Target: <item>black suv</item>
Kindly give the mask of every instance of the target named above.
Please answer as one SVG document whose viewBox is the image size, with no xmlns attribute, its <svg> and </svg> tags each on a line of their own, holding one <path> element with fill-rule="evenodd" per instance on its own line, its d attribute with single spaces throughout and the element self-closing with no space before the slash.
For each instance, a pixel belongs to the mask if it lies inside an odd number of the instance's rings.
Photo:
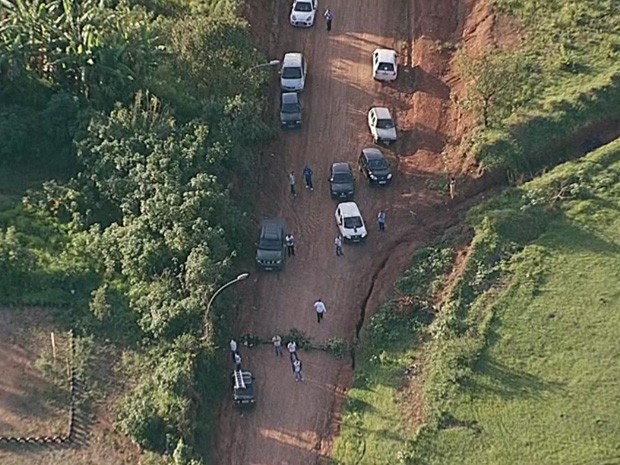
<svg viewBox="0 0 620 465">
<path fill-rule="evenodd" d="M 392 178 L 390 167 L 380 149 L 370 147 L 362 150 L 358 161 L 360 170 L 368 179 L 372 183 L 384 185 L 390 182 Z"/>
<path fill-rule="evenodd" d="M 332 197 L 341 198 L 351 198 L 354 194 L 354 177 L 349 163 L 343 162 L 337 162 L 332 164 L 330 171 L 330 192 Z"/>
<path fill-rule="evenodd" d="M 254 378 L 251 372 L 246 370 L 241 370 L 237 371 L 234 371 L 232 375 L 233 387 L 233 401 L 237 406 L 241 407 L 245 406 L 250 407 L 255 404 L 255 397 Z"/>
<path fill-rule="evenodd" d="M 298 93 L 292 92 L 288 92 L 286 93 L 282 93 L 280 99 L 280 120 L 282 128 L 300 128 L 302 123 L 302 112 L 301 105 Z"/>
<path fill-rule="evenodd" d="M 259 237 L 257 245 L 256 261 L 258 266 L 265 270 L 281 270 L 284 264 L 285 250 L 285 246 L 286 224 L 284 220 L 278 219 L 265 219 L 262 223 Z"/>
</svg>

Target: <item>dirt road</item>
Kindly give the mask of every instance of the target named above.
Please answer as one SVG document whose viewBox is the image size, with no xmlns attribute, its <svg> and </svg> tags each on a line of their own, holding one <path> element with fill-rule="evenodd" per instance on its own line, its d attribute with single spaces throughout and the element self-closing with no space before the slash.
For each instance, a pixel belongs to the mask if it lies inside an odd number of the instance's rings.
<svg viewBox="0 0 620 465">
<path fill-rule="evenodd" d="M 306 88 L 302 95 L 305 121 L 302 131 L 284 133 L 263 160 L 259 202 L 264 216 L 286 218 L 297 243 L 297 255 L 288 261 L 283 273 L 254 274 L 246 285 L 252 297 L 242 304 L 240 333 L 252 333 L 266 338 L 298 328 L 317 343 L 335 337 L 353 340 L 358 322 L 366 310 L 373 311 L 406 264 L 411 251 L 458 220 L 445 206 L 437 190 L 429 190 L 427 181 L 444 174 L 441 153 L 445 142 L 446 107 L 450 91 L 438 76 L 445 71 L 440 58 L 434 63 L 427 48 L 455 32 L 457 10 L 451 1 L 438 2 L 448 11 L 441 11 L 432 0 L 421 2 L 394 0 L 334 0 L 321 4 L 321 13 L 327 5 L 335 12 L 334 29 L 328 34 L 321 16 L 312 30 L 294 29 L 288 25 L 289 2 L 279 2 L 276 21 L 277 43 L 270 58 L 279 58 L 288 51 L 303 51 L 310 66 Z M 268 346 L 243 350 L 244 362 L 257 376 L 258 401 L 255 411 L 242 416 L 226 404 L 222 411 L 214 461 L 220 465 L 287 465 L 320 463 L 328 452 L 343 398 L 351 377 L 350 360 L 337 360 L 325 352 L 300 352 L 307 381 L 296 384 L 287 357 L 278 360 Z M 362 147 L 372 145 L 366 122 L 367 109 L 376 104 L 388 106 L 395 113 L 402 140 L 385 153 L 396 172 L 394 183 L 385 189 L 369 187 L 358 174 L 356 198 L 370 232 L 365 244 L 344 246 L 344 257 L 336 257 L 333 243 L 337 230 L 333 216 L 337 203 L 329 198 L 328 169 L 333 161 L 355 162 Z M 394 84 L 375 83 L 371 76 L 371 53 L 377 47 L 393 48 L 400 52 L 399 80 Z M 433 14 L 427 31 L 419 24 L 421 46 L 411 47 L 414 34 L 412 14 L 420 2 Z M 315 192 L 304 189 L 300 173 L 307 162 L 315 172 Z M 323 299 L 329 311 L 321 324 L 317 323 L 312 304 L 318 297 Z M 298 198 L 292 199 L 288 191 L 287 172 L 293 169 L 298 173 Z M 376 217 L 380 209 L 387 209 L 387 233 L 378 232 Z M 429 62 L 428 68 L 420 66 L 413 70 L 412 49 Z M 437 18 L 452 24 L 438 31 L 434 28 Z M 413 98 L 414 74 L 421 86 L 419 95 Z M 419 105 L 423 111 L 417 114 L 414 107 Z"/>
</svg>

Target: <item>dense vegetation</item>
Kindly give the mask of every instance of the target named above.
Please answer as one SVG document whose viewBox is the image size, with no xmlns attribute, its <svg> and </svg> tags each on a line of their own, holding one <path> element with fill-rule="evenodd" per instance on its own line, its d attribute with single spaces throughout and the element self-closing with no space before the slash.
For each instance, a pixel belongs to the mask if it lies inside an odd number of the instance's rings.
<svg viewBox="0 0 620 465">
<path fill-rule="evenodd" d="M 580 160 L 562 165 L 537 180 L 510 191 L 473 211 L 468 219 L 475 233 L 464 269 L 451 287 L 438 316 L 429 327 L 418 326 L 413 339 L 400 321 L 389 332 L 393 339 L 378 339 L 373 335 L 374 319 L 370 326 L 370 338 L 363 344 L 370 357 L 356 377 L 345 414 L 342 435 L 335 454 L 338 463 L 368 463 L 445 464 L 457 462 L 490 464 L 537 463 L 576 463 L 591 464 L 610 463 L 616 458 L 620 419 L 617 409 L 610 408 L 619 401 L 617 330 L 620 324 L 620 297 L 616 291 L 620 264 L 620 140 Z M 400 405 L 412 402 L 401 388 L 410 382 L 404 372 L 420 338 L 429 338 L 423 353 L 423 395 L 415 399 L 424 412 L 416 418 L 417 430 L 407 429 L 407 415 Z M 437 253 L 422 252 L 415 258 L 410 272 L 420 274 L 421 289 L 414 290 L 415 302 L 421 302 L 437 287 L 426 285 L 438 269 Z M 401 319 L 393 303 L 376 314 L 380 321 Z M 427 305 L 416 309 L 418 317 Z"/>
<path fill-rule="evenodd" d="M 65 307 L 64 320 L 80 332 L 106 338 L 131 353 L 127 376 L 134 380 L 120 404 L 118 427 L 143 446 L 161 452 L 182 449 L 185 457 L 197 443 L 195 436 L 204 433 L 205 416 L 198 426 L 196 417 L 209 410 L 215 376 L 214 338 L 224 329 L 216 324 L 205 344 L 201 342 L 205 301 L 222 280 L 234 274 L 234 260 L 243 247 L 250 225 L 246 209 L 252 209 L 251 182 L 256 149 L 272 132 L 260 119 L 267 71 L 252 68 L 265 60 L 253 47 L 246 23 L 234 15 L 234 2 L 111 0 L 107 1 L 17 0 L 3 4 L 0 40 L 0 179 L 9 179 L 0 192 L 0 303 L 23 305 L 32 304 Z M 204 448 L 209 444 L 203 435 L 199 442 Z"/>
<path fill-rule="evenodd" d="M 505 169 L 513 173 L 529 173 L 554 164 L 573 153 L 571 145 L 577 142 L 583 131 L 620 119 L 620 6 L 615 0 L 573 0 L 553 1 L 521 0 L 494 0 L 494 8 L 498 14 L 506 17 L 522 40 L 490 49 L 481 57 L 460 56 L 458 62 L 464 76 L 469 78 L 470 88 L 463 105 L 479 115 L 481 125 L 470 138 L 465 153 L 473 153 L 486 169 Z M 584 147 L 575 148 L 589 150 L 600 141 L 587 140 Z"/>
</svg>

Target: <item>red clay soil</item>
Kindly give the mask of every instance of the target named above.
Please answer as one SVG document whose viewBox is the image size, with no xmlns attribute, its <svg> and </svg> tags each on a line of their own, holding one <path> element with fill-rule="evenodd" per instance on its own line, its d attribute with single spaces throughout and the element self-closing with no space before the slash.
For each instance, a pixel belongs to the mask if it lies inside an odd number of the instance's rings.
<svg viewBox="0 0 620 465">
<path fill-rule="evenodd" d="M 262 159 L 259 206 L 261 216 L 286 218 L 297 243 L 297 255 L 288 261 L 283 273 L 255 273 L 242 285 L 245 298 L 240 310 L 239 334 L 250 333 L 266 338 L 297 328 L 319 344 L 334 336 L 354 340 L 361 316 L 367 318 L 390 293 L 394 282 L 407 265 L 412 251 L 440 236 L 447 227 L 457 224 L 468 207 L 480 200 L 476 197 L 466 199 L 460 192 L 454 202 L 444 197 L 449 168 L 456 174 L 467 171 L 455 147 L 461 140 L 458 111 L 450 101 L 451 87 L 456 80 L 450 69 L 451 55 L 442 44 L 459 42 L 474 2 L 455 0 L 334 0 L 320 5 L 334 10 L 334 29 L 328 34 L 321 19 L 309 30 L 293 29 L 288 23 L 290 1 L 254 1 L 249 10 L 275 11 L 270 28 L 252 21 L 256 38 L 270 41 L 263 46 L 270 58 L 280 58 L 288 51 L 303 51 L 309 64 L 308 82 L 302 96 L 305 113 L 304 129 L 282 134 Z M 306 381 L 296 384 L 287 357 L 277 359 L 268 346 L 242 350 L 245 365 L 256 374 L 258 401 L 255 411 L 241 415 L 229 403 L 221 407 L 214 459 L 218 465 L 284 465 L 324 463 L 338 429 L 338 416 L 352 376 L 350 360 L 338 360 L 323 351 L 300 352 Z M 365 244 L 345 246 L 344 257 L 336 258 L 333 243 L 337 230 L 333 216 L 337 203 L 330 199 L 327 179 L 330 164 L 335 161 L 355 162 L 361 148 L 372 144 L 366 123 L 367 109 L 376 104 L 390 106 L 398 124 L 400 141 L 385 152 L 396 172 L 393 184 L 385 189 L 370 188 L 358 175 L 356 199 L 370 230 Z M 371 52 L 378 47 L 395 48 L 400 54 L 399 79 L 393 84 L 381 84 L 371 80 Z M 315 172 L 315 191 L 304 190 L 300 173 L 307 162 Z M 317 297 L 323 299 L 329 309 L 323 322 L 318 325 L 312 306 Z M 293 200 L 288 191 L 287 172 L 293 169 L 298 175 L 299 196 Z M 387 233 L 377 232 L 376 216 L 380 209 L 387 210 Z"/>
</svg>

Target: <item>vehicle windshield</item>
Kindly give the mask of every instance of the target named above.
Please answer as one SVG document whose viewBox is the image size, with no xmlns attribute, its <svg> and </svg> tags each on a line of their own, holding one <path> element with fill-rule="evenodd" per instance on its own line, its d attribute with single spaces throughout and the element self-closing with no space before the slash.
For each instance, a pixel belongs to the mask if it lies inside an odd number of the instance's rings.
<svg viewBox="0 0 620 465">
<path fill-rule="evenodd" d="M 302 77 L 301 69 L 297 67 L 286 67 L 282 69 L 282 78 L 287 79 L 298 79 Z"/>
<path fill-rule="evenodd" d="M 310 12 L 312 11 L 312 7 L 310 2 L 297 2 L 294 7 L 294 11 L 299 12 Z"/>
<path fill-rule="evenodd" d="M 282 105 L 282 112 L 285 113 L 298 113 L 300 112 L 300 108 L 299 104 L 295 103 L 286 103 Z"/>
<path fill-rule="evenodd" d="M 388 167 L 387 163 L 385 160 L 381 159 L 377 159 L 373 160 L 369 160 L 369 167 L 372 169 L 384 169 Z"/>
<path fill-rule="evenodd" d="M 347 183 L 351 182 L 351 175 L 347 173 L 337 173 L 333 175 L 332 180 L 333 183 Z"/>
<path fill-rule="evenodd" d="M 265 250 L 272 250 L 274 251 L 279 250 L 283 247 L 282 246 L 281 242 L 277 239 L 264 238 L 260 241 L 259 248 Z"/>
<path fill-rule="evenodd" d="M 379 62 L 378 68 L 379 70 L 384 71 L 393 72 L 394 70 L 394 66 L 392 63 L 382 62 L 380 64 Z"/>
<path fill-rule="evenodd" d="M 390 119 L 378 119 L 377 124 L 377 128 L 382 129 L 389 129 L 394 128 L 394 124 L 392 120 Z"/>
<path fill-rule="evenodd" d="M 362 225 L 362 221 L 361 217 L 345 217 L 344 220 L 344 227 L 348 229 L 352 229 L 361 227 Z"/>
</svg>

